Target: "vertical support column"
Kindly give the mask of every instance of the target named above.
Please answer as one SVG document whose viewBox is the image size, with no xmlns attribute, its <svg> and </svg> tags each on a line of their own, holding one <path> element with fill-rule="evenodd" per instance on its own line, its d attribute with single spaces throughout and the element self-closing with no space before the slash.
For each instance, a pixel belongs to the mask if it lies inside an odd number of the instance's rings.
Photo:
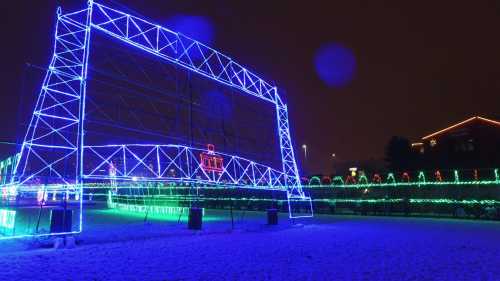
<svg viewBox="0 0 500 281">
<path fill-rule="evenodd" d="M 58 8 L 53 55 L 45 76 L 39 96 L 21 148 L 21 155 L 20 160 L 16 168 L 14 181 L 20 184 L 61 184 L 67 186 L 79 183 L 80 167 L 81 124 L 85 85 L 90 29 L 90 19 L 91 1 L 88 8 L 77 12 L 63 15 L 60 8 Z"/>
<path fill-rule="evenodd" d="M 80 196 L 80 203 L 79 230 L 81 233 L 83 226 L 83 186 L 84 152 L 84 141 L 85 133 L 84 128 L 85 112 L 86 86 L 88 70 L 88 64 L 90 49 L 90 41 L 92 17 L 93 5 L 93 0 L 89 0 L 86 14 L 85 27 L 85 36 L 83 44 L 84 47 L 83 52 L 83 57 L 81 74 L 80 91 L 79 117 L 78 140 L 78 146 L 76 174 L 75 182 L 77 183 Z"/>
<path fill-rule="evenodd" d="M 293 147 L 290 134 L 287 106 L 283 102 L 279 96 L 275 87 L 275 99 L 277 115 L 278 131 L 280 142 L 280 147 L 282 159 L 283 171 L 285 175 L 285 182 L 287 190 L 287 196 L 289 208 L 289 214 L 290 218 L 303 217 L 311 217 L 313 213 L 311 198 L 305 195 L 302 189 L 296 161 L 294 155 Z M 295 215 L 294 206 L 291 205 L 301 205 L 305 203 L 309 213 L 300 215 Z"/>
<path fill-rule="evenodd" d="M 280 148 L 282 160 L 283 172 L 285 175 L 285 183 L 291 196 L 304 196 L 301 185 L 300 178 L 295 158 L 292 144 L 290 134 L 288 116 L 287 107 L 282 101 L 277 93 L 276 87 L 275 90 L 276 108 L 277 116 L 277 120 L 278 132 L 280 144 Z"/>
</svg>

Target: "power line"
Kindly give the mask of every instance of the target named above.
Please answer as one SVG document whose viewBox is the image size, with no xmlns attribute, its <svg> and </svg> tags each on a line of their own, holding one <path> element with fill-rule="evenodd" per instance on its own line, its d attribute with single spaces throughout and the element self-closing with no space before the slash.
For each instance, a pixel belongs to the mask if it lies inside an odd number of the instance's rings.
<svg viewBox="0 0 500 281">
<path fill-rule="evenodd" d="M 21 144 L 14 143 L 14 142 L 0 141 L 0 144 L 13 145 L 19 145 Z"/>
</svg>

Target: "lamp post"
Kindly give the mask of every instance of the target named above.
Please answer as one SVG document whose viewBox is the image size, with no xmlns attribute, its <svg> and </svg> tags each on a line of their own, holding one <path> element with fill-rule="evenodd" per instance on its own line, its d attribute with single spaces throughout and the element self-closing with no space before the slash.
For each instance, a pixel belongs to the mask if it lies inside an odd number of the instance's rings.
<svg viewBox="0 0 500 281">
<path fill-rule="evenodd" d="M 335 164 L 336 154 L 334 153 L 331 154 L 332 160 L 332 162 L 333 174 L 336 175 L 335 166 Z"/>
<path fill-rule="evenodd" d="M 304 144 L 303 143 L 302 148 L 304 152 L 304 166 L 303 164 L 304 168 L 303 166 L 304 173 L 307 173 L 307 168 L 306 170 L 307 166 L 306 168 L 307 164 L 307 146 L 308 145 Z"/>
</svg>

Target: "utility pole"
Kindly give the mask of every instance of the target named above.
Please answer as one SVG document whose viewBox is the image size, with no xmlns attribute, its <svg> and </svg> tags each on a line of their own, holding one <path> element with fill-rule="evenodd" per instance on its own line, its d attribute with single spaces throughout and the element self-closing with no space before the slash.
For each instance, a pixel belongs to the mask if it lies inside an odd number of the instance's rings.
<svg viewBox="0 0 500 281">
<path fill-rule="evenodd" d="M 302 148 L 304 152 L 304 165 L 303 170 L 306 170 L 307 172 L 307 146 L 308 145 L 304 144 L 303 143 Z"/>
<path fill-rule="evenodd" d="M 335 162 L 336 158 L 336 154 L 334 153 L 331 154 L 332 159 L 332 163 L 333 175 L 336 175 Z"/>
</svg>

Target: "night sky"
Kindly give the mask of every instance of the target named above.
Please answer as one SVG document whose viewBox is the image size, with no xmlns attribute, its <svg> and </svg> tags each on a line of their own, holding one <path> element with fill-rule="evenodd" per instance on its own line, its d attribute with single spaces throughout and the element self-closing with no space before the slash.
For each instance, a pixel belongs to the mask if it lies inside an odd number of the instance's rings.
<svg viewBox="0 0 500 281">
<path fill-rule="evenodd" d="M 495 118 L 500 118 L 500 1 L 240 1 L 228 0 L 204 1 L 182 0 L 120 0 L 121 4 L 168 28 L 171 21 L 180 15 L 202 18 L 212 25 L 213 36 L 211 45 L 282 89 L 289 108 L 292 134 L 297 153 L 304 142 L 308 147 L 307 170 L 313 172 L 329 172 L 331 165 L 331 154 L 336 153 L 338 161 L 383 158 L 384 145 L 392 135 L 400 135 L 415 140 L 435 130 L 474 115 Z M 61 5 L 65 11 L 84 7 L 85 1 L 13 1 L 3 4 L 1 58 L 2 66 L 0 108 L 1 126 L 0 141 L 14 142 L 25 133 L 18 131 L 20 121 L 17 111 L 36 97 L 35 89 L 41 85 L 40 71 L 32 67 L 26 67 L 26 63 L 45 67 L 50 60 L 56 6 Z M 12 150 L 12 146 L 0 144 L 0 157 L 5 158 Z M 317 72 L 318 55 L 337 65 L 321 64 L 322 74 Z M 327 74 L 335 75 L 333 81 L 320 78 Z M 37 77 L 37 81 L 26 81 L 26 77 Z M 20 94 L 24 103 L 19 107 Z M 328 54 L 320 56 L 325 49 Z"/>
</svg>

